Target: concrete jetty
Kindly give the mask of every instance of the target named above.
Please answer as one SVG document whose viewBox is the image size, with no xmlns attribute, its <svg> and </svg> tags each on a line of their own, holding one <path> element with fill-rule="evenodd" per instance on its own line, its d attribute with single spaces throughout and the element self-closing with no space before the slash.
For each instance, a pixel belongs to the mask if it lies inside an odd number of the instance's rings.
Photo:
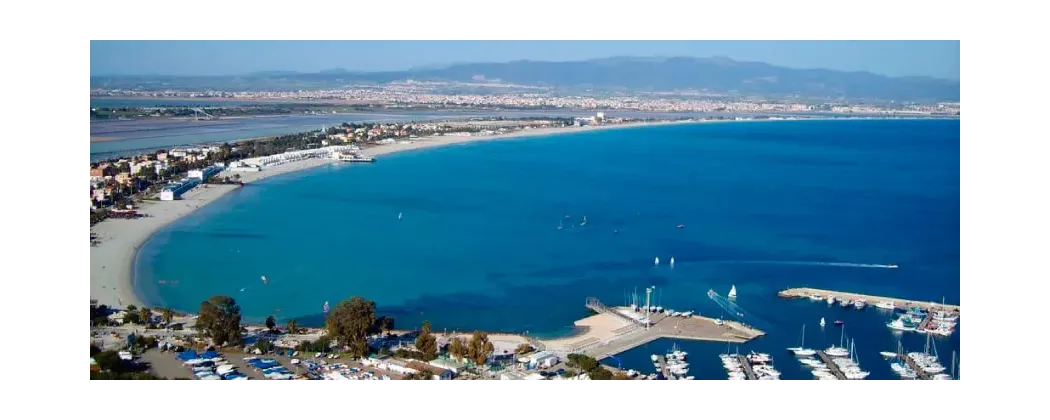
<svg viewBox="0 0 1050 420">
<path fill-rule="evenodd" d="M 913 300 L 890 297 L 886 297 L 853 293 L 810 288 L 791 288 L 778 292 L 778 296 L 784 298 L 808 298 L 815 295 L 825 299 L 829 296 L 833 296 L 838 301 L 864 299 L 867 304 L 872 306 L 879 302 L 892 302 L 896 308 L 905 308 L 918 307 L 923 309 L 936 311 L 941 310 L 952 313 L 959 314 L 960 310 L 960 305 L 948 305 L 934 302 Z"/>
<path fill-rule="evenodd" d="M 756 380 L 758 379 L 757 375 L 753 371 L 751 363 L 745 355 L 741 355 L 737 354 L 736 357 L 740 363 L 748 380 Z"/>
<path fill-rule="evenodd" d="M 824 351 L 817 351 L 816 353 L 818 356 L 825 364 L 830 370 L 834 376 L 840 380 L 845 380 L 847 379 L 845 375 L 834 362 Z"/>
<path fill-rule="evenodd" d="M 662 313 L 647 313 L 642 310 L 635 312 L 629 307 L 606 307 L 594 298 L 587 298 L 586 306 L 598 314 L 576 321 L 575 325 L 584 331 L 580 334 L 554 340 L 542 340 L 543 347 L 547 350 L 562 354 L 578 353 L 601 359 L 662 338 L 740 343 L 744 343 L 766 333 L 734 321 L 722 321 L 695 315 L 687 317 L 670 316 Z M 647 314 L 649 322 L 647 326 L 645 320 Z"/>
</svg>

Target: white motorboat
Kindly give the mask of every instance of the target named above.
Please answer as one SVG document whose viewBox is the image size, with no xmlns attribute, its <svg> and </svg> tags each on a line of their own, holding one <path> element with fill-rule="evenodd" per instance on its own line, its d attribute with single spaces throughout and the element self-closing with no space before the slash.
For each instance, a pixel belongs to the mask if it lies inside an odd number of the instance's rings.
<svg viewBox="0 0 1050 420">
<path fill-rule="evenodd" d="M 808 367 L 819 369 L 820 368 L 826 368 L 826 366 L 823 362 L 813 359 L 801 359 L 800 362 Z"/>
<path fill-rule="evenodd" d="M 823 298 L 821 295 L 815 293 L 813 294 L 812 294 L 808 297 L 812 300 L 817 301 L 823 300 Z"/>
<path fill-rule="evenodd" d="M 823 327 L 826 325 L 825 319 L 823 316 L 820 320 L 819 324 L 822 328 Z"/>
<path fill-rule="evenodd" d="M 844 307 L 843 308 L 850 306 L 853 302 L 852 301 L 847 299 L 844 299 L 840 301 L 840 307 Z"/>
<path fill-rule="evenodd" d="M 835 299 L 834 296 L 829 295 L 827 298 L 827 301 L 828 305 L 832 305 L 835 303 Z"/>
<path fill-rule="evenodd" d="M 900 331 L 915 331 L 916 329 L 905 324 L 902 319 L 898 318 L 898 319 L 886 324 L 889 328 Z"/>
<path fill-rule="evenodd" d="M 893 358 L 897 356 L 897 353 L 893 352 L 885 351 L 881 351 L 880 354 L 882 357 L 889 358 Z"/>
<path fill-rule="evenodd" d="M 658 361 L 658 355 L 654 354 L 651 355 L 651 360 L 654 362 Z"/>
<path fill-rule="evenodd" d="M 867 302 L 863 299 L 859 299 L 853 302 L 856 309 L 860 310 L 864 308 Z"/>
<path fill-rule="evenodd" d="M 672 256 L 669 261 L 670 266 L 673 268 L 675 264 L 675 260 L 673 256 Z"/>
<path fill-rule="evenodd" d="M 659 258 L 657 257 L 655 257 L 654 261 L 654 265 L 659 265 Z"/>
<path fill-rule="evenodd" d="M 891 301 L 880 301 L 875 304 L 876 308 L 893 310 L 895 306 L 893 302 Z"/>
</svg>

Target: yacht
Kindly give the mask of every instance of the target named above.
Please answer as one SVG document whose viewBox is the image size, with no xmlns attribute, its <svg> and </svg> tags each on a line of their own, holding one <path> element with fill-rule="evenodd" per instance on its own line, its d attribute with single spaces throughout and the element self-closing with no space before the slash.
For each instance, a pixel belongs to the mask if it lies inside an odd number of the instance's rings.
<svg viewBox="0 0 1050 420">
<path fill-rule="evenodd" d="M 673 268 L 675 264 L 675 260 L 673 256 L 670 259 L 669 263 L 672 268 Z"/>
<path fill-rule="evenodd" d="M 895 305 L 892 301 L 880 301 L 875 304 L 876 307 L 882 309 L 886 309 L 893 310 Z"/>
<path fill-rule="evenodd" d="M 803 325 L 801 333 L 800 344 L 798 347 L 794 347 L 786 349 L 792 352 L 797 356 L 802 357 L 808 357 L 814 355 L 815 351 L 804 347 L 805 329 L 805 325 Z"/>
<path fill-rule="evenodd" d="M 654 265 L 659 265 L 659 258 L 657 257 L 655 257 L 654 261 Z"/>
<path fill-rule="evenodd" d="M 833 345 L 824 350 L 826 354 L 831 357 L 849 357 L 849 350 L 842 347 L 838 347 Z"/>
<path fill-rule="evenodd" d="M 752 363 L 767 363 L 773 361 L 769 354 L 763 353 L 757 353 L 753 351 L 746 357 Z"/>
<path fill-rule="evenodd" d="M 822 369 L 820 368 L 826 369 L 826 365 L 822 362 L 818 360 L 812 359 L 800 359 L 800 363 L 808 367 L 816 369 Z"/>
<path fill-rule="evenodd" d="M 826 325 L 825 318 L 822 317 L 819 323 L 820 326 L 823 327 Z"/>
<path fill-rule="evenodd" d="M 911 325 L 906 324 L 902 318 L 898 318 L 898 319 L 886 324 L 889 328 L 900 331 L 916 331 L 915 327 L 909 326 Z"/>
<path fill-rule="evenodd" d="M 861 299 L 857 299 L 859 300 L 854 301 L 854 305 L 856 308 L 856 309 L 860 310 L 864 308 L 866 304 L 865 300 Z"/>
</svg>

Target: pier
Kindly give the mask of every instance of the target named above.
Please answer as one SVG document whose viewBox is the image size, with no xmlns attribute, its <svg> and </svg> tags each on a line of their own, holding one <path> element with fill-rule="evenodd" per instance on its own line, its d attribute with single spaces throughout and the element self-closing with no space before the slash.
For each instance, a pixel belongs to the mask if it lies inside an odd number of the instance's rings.
<svg viewBox="0 0 1050 420">
<path fill-rule="evenodd" d="M 810 288 L 791 288 L 778 292 L 777 295 L 782 298 L 807 298 L 813 295 L 818 295 L 825 299 L 829 296 L 833 296 L 837 301 L 862 299 L 866 301 L 869 306 L 882 301 L 892 302 L 895 308 L 907 308 L 916 307 L 931 311 L 941 310 L 957 314 L 960 312 L 960 306 L 956 305 L 949 305 L 932 302 L 927 302 L 890 297 L 877 296 Z"/>
<path fill-rule="evenodd" d="M 816 353 L 821 360 L 825 363 L 835 377 L 840 380 L 845 380 L 847 379 L 845 375 L 834 362 L 831 357 L 822 351 L 817 351 Z"/>
<path fill-rule="evenodd" d="M 645 344 L 661 338 L 739 343 L 743 343 L 765 334 L 764 332 L 733 321 L 723 321 L 720 325 L 717 320 L 696 315 L 688 317 L 675 317 L 660 313 L 632 312 L 629 307 L 607 307 L 595 298 L 588 298 L 584 305 L 598 314 L 576 321 L 574 325 L 585 331 L 580 335 L 552 340 L 541 340 L 544 349 L 562 354 L 578 353 L 601 359 Z M 648 326 L 643 320 L 647 314 L 649 321 Z"/>
<path fill-rule="evenodd" d="M 746 376 L 748 380 L 756 380 L 758 379 L 757 375 L 753 371 L 751 363 L 745 355 L 739 355 L 739 354 L 735 356 L 742 366 Z"/>
<path fill-rule="evenodd" d="M 911 370 L 916 372 L 916 375 L 919 375 L 919 379 L 921 379 L 924 381 L 929 381 L 930 376 L 922 368 L 916 361 L 911 359 L 911 356 L 904 354 L 904 361 L 908 363 L 908 367 L 911 367 Z"/>
</svg>

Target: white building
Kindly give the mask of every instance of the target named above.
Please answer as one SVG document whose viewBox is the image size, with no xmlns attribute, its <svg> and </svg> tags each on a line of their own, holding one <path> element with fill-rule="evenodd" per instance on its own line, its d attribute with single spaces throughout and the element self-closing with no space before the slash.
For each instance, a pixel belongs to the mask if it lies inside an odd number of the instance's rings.
<svg viewBox="0 0 1050 420">
<path fill-rule="evenodd" d="M 529 356 L 528 365 L 530 369 L 538 369 L 536 368 L 545 369 L 551 367 L 557 364 L 559 360 L 556 354 L 550 351 L 540 351 Z"/>
</svg>

